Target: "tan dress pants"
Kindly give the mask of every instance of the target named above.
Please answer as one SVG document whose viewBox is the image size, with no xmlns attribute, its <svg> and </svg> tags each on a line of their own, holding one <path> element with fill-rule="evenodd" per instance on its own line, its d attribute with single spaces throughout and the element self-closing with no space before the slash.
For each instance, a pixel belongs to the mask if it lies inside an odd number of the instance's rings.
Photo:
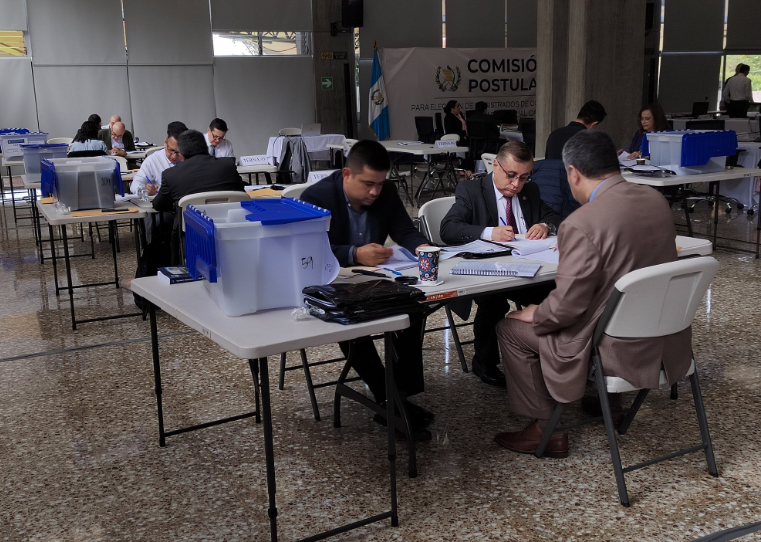
<svg viewBox="0 0 761 542">
<path fill-rule="evenodd" d="M 496 325 L 496 330 L 502 357 L 503 370 L 506 376 L 508 402 L 510 411 L 519 415 L 542 420 L 546 420 L 551 417 L 557 404 L 550 394 L 545 384 L 538 354 L 540 339 L 534 332 L 532 324 L 513 319 L 506 318 Z"/>
</svg>

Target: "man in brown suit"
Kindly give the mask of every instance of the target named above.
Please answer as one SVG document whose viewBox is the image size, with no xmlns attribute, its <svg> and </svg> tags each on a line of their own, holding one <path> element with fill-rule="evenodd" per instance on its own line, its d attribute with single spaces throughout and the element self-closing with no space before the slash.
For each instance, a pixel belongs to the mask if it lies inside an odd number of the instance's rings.
<svg viewBox="0 0 761 542">
<path fill-rule="evenodd" d="M 593 332 L 617 280 L 630 271 L 676 260 L 675 233 L 672 214 L 664 197 L 650 187 L 628 183 L 620 176 L 615 144 L 606 133 L 594 130 L 579 132 L 568 141 L 563 150 L 563 159 L 573 197 L 583 205 L 561 224 L 558 235 L 559 261 L 556 278 L 556 289 L 539 305 L 530 305 L 521 311 L 512 312 L 496 326 L 507 382 L 509 408 L 513 413 L 538 420 L 522 431 L 497 434 L 495 441 L 505 448 L 521 453 L 533 453 L 558 402 L 569 403 L 584 396 L 589 366 Z M 599 345 L 606 375 L 622 377 L 637 387 L 657 388 L 661 367 L 665 369 L 670 384 L 683 377 L 689 368 L 691 355 L 691 332 L 690 328 L 676 334 L 652 339 L 616 339 L 605 336 Z M 556 432 L 551 439 L 545 456 L 566 457 L 569 451 L 566 432 Z"/>
</svg>

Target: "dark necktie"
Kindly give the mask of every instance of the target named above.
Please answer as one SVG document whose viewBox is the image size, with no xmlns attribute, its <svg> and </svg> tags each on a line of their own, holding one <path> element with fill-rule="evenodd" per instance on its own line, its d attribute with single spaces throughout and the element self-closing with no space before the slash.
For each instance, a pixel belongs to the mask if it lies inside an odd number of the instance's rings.
<svg viewBox="0 0 761 542">
<path fill-rule="evenodd" d="M 504 196 L 505 202 L 507 225 L 512 227 L 514 233 L 517 234 L 518 232 L 514 216 L 512 212 L 512 205 L 511 198 L 505 197 Z"/>
</svg>

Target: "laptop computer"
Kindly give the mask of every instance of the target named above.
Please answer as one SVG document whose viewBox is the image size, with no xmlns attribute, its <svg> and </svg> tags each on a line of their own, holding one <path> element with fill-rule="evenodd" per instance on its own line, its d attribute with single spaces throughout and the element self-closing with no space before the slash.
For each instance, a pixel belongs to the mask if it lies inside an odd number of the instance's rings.
<svg viewBox="0 0 761 542">
<path fill-rule="evenodd" d="M 692 111 L 691 116 L 696 117 L 708 114 L 709 106 L 709 102 L 693 102 Z"/>
<path fill-rule="evenodd" d="M 318 136 L 321 134 L 321 123 L 314 123 L 310 124 L 302 124 L 301 129 L 301 137 Z"/>
</svg>

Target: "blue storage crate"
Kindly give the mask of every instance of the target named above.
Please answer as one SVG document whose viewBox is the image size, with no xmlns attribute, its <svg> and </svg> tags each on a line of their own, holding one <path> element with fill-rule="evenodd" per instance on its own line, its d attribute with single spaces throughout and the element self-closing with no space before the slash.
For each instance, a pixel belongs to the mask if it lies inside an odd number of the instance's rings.
<svg viewBox="0 0 761 542">
<path fill-rule="evenodd" d="M 40 169 L 41 192 L 42 197 L 46 197 L 59 194 L 58 180 L 55 169 L 55 164 L 57 163 L 65 165 L 93 161 L 100 161 L 108 157 L 96 157 L 92 158 L 73 158 L 45 159 L 41 160 Z M 112 174 L 112 181 L 115 192 L 124 197 L 124 188 L 121 176 L 120 164 L 114 159 L 114 168 Z"/>
<path fill-rule="evenodd" d="M 185 257 L 188 271 L 196 281 L 202 276 L 212 283 L 217 283 L 216 264 L 216 250 L 214 232 L 215 230 L 213 220 L 198 210 L 191 204 L 184 210 L 185 234 Z"/>
<path fill-rule="evenodd" d="M 260 222 L 264 225 L 273 225 L 297 222 L 329 216 L 330 212 L 326 210 L 292 198 L 282 198 L 280 199 L 263 199 L 256 201 L 253 200 L 241 202 L 241 207 L 250 212 L 245 219 L 252 222 Z"/>
<path fill-rule="evenodd" d="M 728 156 L 732 156 L 736 154 L 737 144 L 737 137 L 735 131 L 709 131 L 701 132 L 687 133 L 683 135 L 682 140 L 681 167 L 698 166 L 705 165 L 712 157 Z"/>
<path fill-rule="evenodd" d="M 217 283 L 217 273 L 216 250 L 214 233 L 215 229 L 213 220 L 191 205 L 184 211 L 185 227 L 185 252 L 188 271 L 197 281 L 202 276 L 212 283 Z M 326 210 L 301 201 L 290 198 L 275 199 L 239 202 L 240 207 L 248 212 L 245 219 L 250 222 L 260 222 L 263 226 L 287 224 L 330 216 L 330 212 Z"/>
</svg>

